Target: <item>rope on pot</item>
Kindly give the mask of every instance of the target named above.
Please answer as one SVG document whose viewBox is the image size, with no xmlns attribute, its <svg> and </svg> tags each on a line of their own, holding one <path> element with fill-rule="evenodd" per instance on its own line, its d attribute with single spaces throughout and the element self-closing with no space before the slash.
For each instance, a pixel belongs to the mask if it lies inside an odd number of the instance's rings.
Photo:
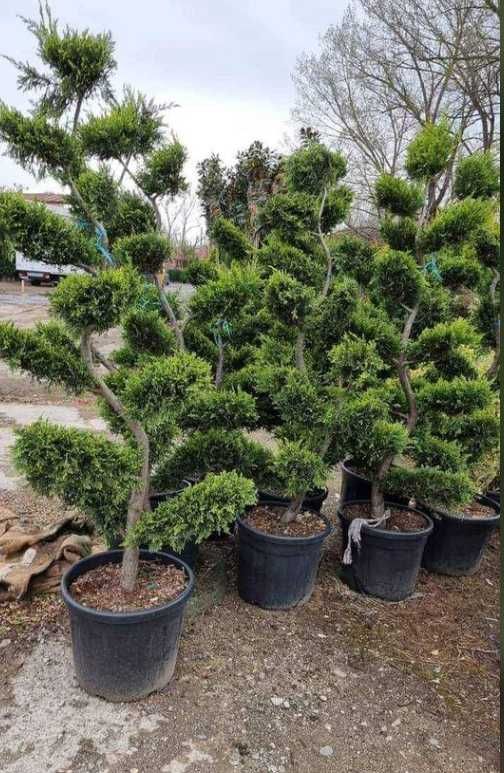
<svg viewBox="0 0 504 773">
<path fill-rule="evenodd" d="M 361 548 L 361 531 L 363 526 L 366 525 L 372 528 L 377 528 L 389 518 L 391 514 L 390 509 L 387 509 L 381 517 L 377 519 L 372 519 L 356 518 L 351 521 L 348 528 L 348 541 L 343 556 L 343 564 L 348 565 L 352 564 L 352 542 L 356 545 L 359 552 Z"/>
</svg>

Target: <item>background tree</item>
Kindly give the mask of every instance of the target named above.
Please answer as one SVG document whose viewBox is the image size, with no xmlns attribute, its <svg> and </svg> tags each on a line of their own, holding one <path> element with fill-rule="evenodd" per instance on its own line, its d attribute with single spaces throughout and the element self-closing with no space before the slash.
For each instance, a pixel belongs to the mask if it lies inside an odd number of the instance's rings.
<svg viewBox="0 0 504 773">
<path fill-rule="evenodd" d="M 487 5 L 466 0 L 430 0 L 426 3 L 415 0 L 358 0 L 349 6 L 341 22 L 330 27 L 322 38 L 320 54 L 301 56 L 294 75 L 298 98 L 294 115 L 301 123 L 321 131 L 323 138 L 346 152 L 352 172 L 351 181 L 358 195 L 360 221 L 373 216 L 372 197 L 375 178 L 383 172 L 395 175 L 403 169 L 406 148 L 414 133 L 427 122 L 438 122 L 442 115 L 446 117 L 452 130 L 461 137 L 460 151 L 466 154 L 478 149 L 489 150 L 498 142 L 499 118 L 498 17 Z M 451 181 L 452 166 L 448 164 L 443 174 Z"/>
<path fill-rule="evenodd" d="M 199 180 L 198 193 L 207 224 L 207 229 L 210 235 L 216 219 L 221 217 L 230 221 L 241 230 L 257 247 L 259 236 L 257 229 L 257 217 L 258 209 L 272 192 L 279 172 L 281 159 L 278 153 L 265 146 L 259 141 L 254 141 L 246 150 L 238 153 L 235 164 L 227 169 L 218 156 L 213 155 L 198 164 L 198 174 Z"/>
</svg>

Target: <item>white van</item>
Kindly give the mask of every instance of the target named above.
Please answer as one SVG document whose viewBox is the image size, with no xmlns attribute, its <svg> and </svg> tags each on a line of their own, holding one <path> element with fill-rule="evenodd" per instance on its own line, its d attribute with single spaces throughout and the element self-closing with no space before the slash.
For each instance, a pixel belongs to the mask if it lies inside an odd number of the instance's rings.
<svg viewBox="0 0 504 773">
<path fill-rule="evenodd" d="M 56 283 L 62 277 L 72 273 L 83 273 L 82 269 L 67 265 L 61 266 L 49 264 L 41 261 L 34 261 L 27 258 L 20 252 L 16 252 L 16 256 L 15 267 L 18 278 L 29 282 L 33 285 L 39 285 L 44 282 Z M 66 218 L 70 218 L 67 202 L 65 195 L 57 193 L 26 193 L 22 195 L 29 201 L 35 201 L 43 203 L 54 212 Z"/>
<path fill-rule="evenodd" d="M 50 264 L 40 261 L 33 261 L 28 259 L 21 253 L 16 251 L 16 261 L 15 265 L 18 278 L 27 281 L 32 285 L 39 285 L 43 282 L 53 283 L 57 283 L 60 277 L 66 276 L 72 273 L 84 273 L 81 269 L 67 265 L 61 266 Z"/>
</svg>

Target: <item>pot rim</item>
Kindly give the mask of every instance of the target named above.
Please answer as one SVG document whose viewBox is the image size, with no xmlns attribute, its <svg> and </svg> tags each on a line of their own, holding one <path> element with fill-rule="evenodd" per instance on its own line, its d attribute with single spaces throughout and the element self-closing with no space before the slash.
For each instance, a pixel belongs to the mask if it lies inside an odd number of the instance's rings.
<svg viewBox="0 0 504 773">
<path fill-rule="evenodd" d="M 371 483 L 371 481 L 363 475 L 359 473 L 352 469 L 350 460 L 344 461 L 344 460 L 340 462 L 342 470 L 348 474 L 350 474 L 354 476 L 360 480 L 367 483 Z"/>
<path fill-rule="evenodd" d="M 432 507 L 428 510 L 436 517 L 440 519 L 444 519 L 458 522 L 462 522 L 474 524 L 482 523 L 486 524 L 496 522 L 500 520 L 500 510 L 496 502 L 495 502 L 485 495 L 475 495 L 474 500 L 479 502 L 484 505 L 492 508 L 495 514 L 492 516 L 476 516 L 466 515 L 462 513 L 457 515 L 455 511 L 448 511 Z"/>
<path fill-rule="evenodd" d="M 378 534 L 384 538 L 393 539 L 416 539 L 419 535 L 422 536 L 428 535 L 433 531 L 434 525 L 432 518 L 417 506 L 413 507 L 408 505 L 399 504 L 385 500 L 385 507 L 388 505 L 406 510 L 410 510 L 419 514 L 427 521 L 426 526 L 422 529 L 414 531 L 402 532 L 398 531 L 396 532 L 383 529 L 379 527 L 371 527 L 366 524 L 362 527 L 365 532 L 371 534 Z M 350 519 L 346 517 L 343 511 L 346 506 L 360 504 L 370 504 L 371 500 L 367 499 L 349 501 L 342 505 L 338 506 L 338 516 L 347 523 L 350 523 Z"/>
<path fill-rule="evenodd" d="M 170 498 L 180 494 L 192 485 L 189 480 L 183 479 L 180 484 L 180 487 L 170 490 L 160 491 L 156 491 L 149 494 L 149 499 L 157 497 L 165 497 Z"/>
<path fill-rule="evenodd" d="M 256 536 L 278 544 L 299 544 L 316 542 L 325 540 L 333 531 L 334 527 L 326 516 L 310 508 L 303 508 L 303 510 L 311 513 L 325 522 L 326 526 L 325 530 L 316 534 L 308 536 L 297 536 L 270 534 L 255 528 L 249 524 L 240 515 L 237 519 L 238 525 Z M 276 507 L 281 507 L 278 502 L 272 501 L 263 501 L 260 505 L 270 505 Z M 257 504 L 247 508 L 250 510 L 258 505 Z M 286 510 L 287 508 L 281 508 Z"/>
<path fill-rule="evenodd" d="M 307 493 L 304 499 L 305 501 L 309 499 L 317 499 L 321 497 L 325 500 L 328 496 L 329 492 L 328 487 L 324 486 L 313 490 L 308 492 Z M 264 489 L 260 489 L 258 493 L 263 495 L 268 496 L 278 497 L 280 499 L 284 499 L 288 500 L 289 498 L 285 496 L 277 495 L 272 492 L 269 492 Z M 303 508 L 306 509 L 310 510 L 310 508 Z"/>
<path fill-rule="evenodd" d="M 187 563 L 172 554 L 159 551 L 151 551 L 140 549 L 140 559 L 154 559 L 160 556 L 164 558 L 169 557 L 171 563 L 183 568 L 188 578 L 187 586 L 179 596 L 161 605 L 149 608 L 123 612 L 104 611 L 85 606 L 78 602 L 71 594 L 70 587 L 74 580 L 85 574 L 88 570 L 81 571 L 83 564 L 90 563 L 98 556 L 102 557 L 106 555 L 112 559 L 118 560 L 102 561 L 95 566 L 90 566 L 88 571 L 108 563 L 120 563 L 124 550 L 108 550 L 85 557 L 74 564 L 64 573 L 61 580 L 60 589 L 63 599 L 69 610 L 76 612 L 81 616 L 91 617 L 97 622 L 119 624 L 127 624 L 144 622 L 164 615 L 172 609 L 185 604 L 194 589 L 194 573 Z"/>
</svg>

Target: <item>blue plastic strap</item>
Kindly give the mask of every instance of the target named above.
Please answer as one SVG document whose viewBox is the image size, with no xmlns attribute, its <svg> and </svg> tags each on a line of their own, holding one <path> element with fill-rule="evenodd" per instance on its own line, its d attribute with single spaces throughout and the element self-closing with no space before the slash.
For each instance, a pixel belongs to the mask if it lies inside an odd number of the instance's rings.
<svg viewBox="0 0 504 773">
<path fill-rule="evenodd" d="M 429 274 L 438 281 L 442 281 L 442 276 L 437 263 L 435 255 L 431 255 L 423 267 L 424 271 Z"/>
</svg>

